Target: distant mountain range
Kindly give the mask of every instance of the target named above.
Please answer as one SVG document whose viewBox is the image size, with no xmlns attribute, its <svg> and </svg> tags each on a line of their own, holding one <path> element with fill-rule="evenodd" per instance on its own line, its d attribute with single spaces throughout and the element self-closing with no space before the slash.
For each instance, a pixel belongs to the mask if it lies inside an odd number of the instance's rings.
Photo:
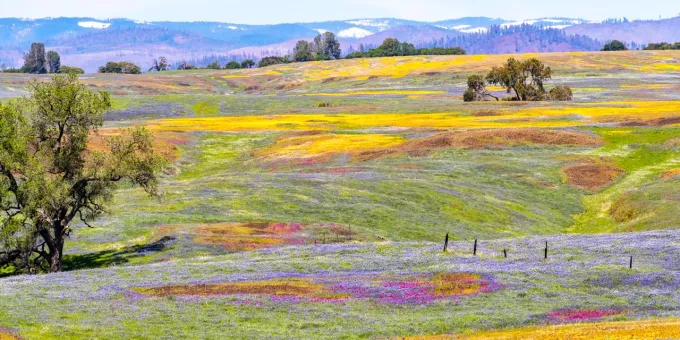
<svg viewBox="0 0 680 340">
<path fill-rule="evenodd" d="M 184 59 L 202 62 L 213 59 L 225 60 L 258 59 L 267 55 L 280 55 L 289 53 L 298 39 L 310 40 L 317 34 L 329 31 L 337 34 L 345 53 L 359 48 L 362 44 L 366 47 L 377 46 L 386 38 L 391 37 L 423 47 L 460 45 L 471 53 L 503 53 L 595 50 L 608 40 L 618 39 L 636 45 L 661 41 L 680 42 L 680 17 L 664 20 L 596 23 L 574 18 L 546 18 L 518 21 L 480 17 L 468 17 L 436 22 L 423 22 L 388 18 L 267 25 L 246 25 L 212 22 L 143 22 L 124 19 L 101 20 L 90 18 L 53 18 L 30 20 L 14 18 L 0 18 L 0 63 L 20 67 L 22 55 L 33 41 L 40 41 L 61 54 L 63 64 L 82 67 L 91 72 L 109 60 L 131 61 L 146 67 L 154 57 L 164 55 L 174 62 Z"/>
</svg>

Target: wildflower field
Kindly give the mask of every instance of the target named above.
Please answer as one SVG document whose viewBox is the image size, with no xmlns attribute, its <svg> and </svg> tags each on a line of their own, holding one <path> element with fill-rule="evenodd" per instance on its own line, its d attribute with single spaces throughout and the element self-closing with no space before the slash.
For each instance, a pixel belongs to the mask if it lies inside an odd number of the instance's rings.
<svg viewBox="0 0 680 340">
<path fill-rule="evenodd" d="M 458 56 L 383 58 L 301 63 L 246 70 L 205 70 L 127 75 L 85 75 L 80 79 L 91 88 L 110 91 L 115 109 L 107 115 L 105 127 L 90 139 L 91 150 L 101 149 L 105 138 L 133 125 L 145 125 L 155 137 L 155 148 L 173 161 L 162 176 L 162 199 L 151 199 L 140 189 L 123 186 L 115 195 L 110 213 L 88 226 L 77 226 L 67 243 L 64 273 L 17 277 L 0 272 L 0 339 L 234 338 L 541 339 L 639 339 L 680 338 L 680 105 L 680 53 L 676 51 L 630 51 L 607 53 L 562 53 L 514 56 L 523 59 L 536 56 L 556 71 L 548 86 L 569 85 L 575 90 L 573 102 L 462 102 L 466 78 L 503 62 L 508 56 Z M 0 101 L 23 95 L 28 75 L 0 76 Z M 452 240 L 444 252 L 445 234 Z"/>
</svg>

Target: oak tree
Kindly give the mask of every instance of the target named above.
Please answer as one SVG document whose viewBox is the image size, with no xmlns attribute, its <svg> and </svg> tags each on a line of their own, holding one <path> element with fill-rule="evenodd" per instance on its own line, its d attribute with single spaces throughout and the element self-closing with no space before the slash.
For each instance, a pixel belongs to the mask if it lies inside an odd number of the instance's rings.
<svg viewBox="0 0 680 340">
<path fill-rule="evenodd" d="M 88 140 L 103 124 L 103 116 L 112 106 L 107 92 L 92 92 L 79 82 L 75 74 L 54 76 L 50 82 L 32 81 L 28 87 L 31 96 L 0 106 L 0 269 L 11 267 L 17 272 L 61 271 L 65 243 L 74 231 L 74 224 L 80 220 L 82 226 L 89 226 L 89 222 L 104 213 L 118 184 L 124 181 L 140 186 L 150 195 L 158 195 L 158 175 L 166 163 L 166 159 L 153 151 L 151 135 L 143 128 L 132 129 L 121 135 L 107 139 L 107 151 L 88 151 Z"/>
</svg>

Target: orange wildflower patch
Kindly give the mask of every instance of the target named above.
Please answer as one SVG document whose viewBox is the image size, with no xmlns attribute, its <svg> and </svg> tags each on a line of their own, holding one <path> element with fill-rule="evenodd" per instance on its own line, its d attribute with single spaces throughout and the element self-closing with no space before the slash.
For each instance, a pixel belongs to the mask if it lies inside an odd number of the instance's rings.
<svg viewBox="0 0 680 340">
<path fill-rule="evenodd" d="M 276 246 L 303 244 L 313 244 L 316 240 L 321 243 L 321 238 L 317 234 L 328 234 L 328 240 L 345 241 L 353 238 L 356 234 L 344 226 L 332 224 L 315 226 L 304 226 L 298 223 L 248 222 L 243 223 L 221 223 L 192 226 L 160 226 L 155 229 L 154 239 L 159 239 L 166 236 L 181 235 L 188 237 L 196 244 L 220 246 L 230 251 L 236 252 L 260 249 Z"/>
<path fill-rule="evenodd" d="M 585 164 L 570 166 L 563 168 L 567 183 L 579 189 L 595 191 L 600 189 L 613 183 L 624 171 L 612 165 L 604 164 L 594 164 Z"/>
<path fill-rule="evenodd" d="M 153 143 L 155 151 L 165 156 L 174 161 L 179 157 L 179 150 L 176 146 L 188 144 L 190 138 L 189 134 L 185 132 L 171 131 L 153 131 L 152 135 L 154 139 Z M 95 133 L 91 134 L 88 144 L 88 150 L 93 151 L 108 151 L 107 140 L 110 137 L 120 135 L 121 129 L 113 129 L 102 129 Z"/>
<path fill-rule="evenodd" d="M 147 295 L 164 297 L 167 296 L 217 296 L 222 295 L 245 294 L 277 295 L 288 296 L 311 296 L 325 291 L 324 287 L 309 280 L 301 279 L 290 279 L 286 280 L 280 280 L 241 282 L 213 284 L 179 285 L 132 289 L 137 292 Z"/>
<path fill-rule="evenodd" d="M 680 168 L 676 169 L 674 169 L 666 171 L 661 174 L 661 178 L 663 179 L 667 179 L 680 176 Z"/>
<path fill-rule="evenodd" d="M 4 329 L 5 328 L 0 328 L 0 340 L 20 340 L 21 338 L 17 336 L 8 330 Z"/>
<path fill-rule="evenodd" d="M 453 296 L 470 295 L 478 293 L 487 284 L 480 275 L 465 273 L 447 273 L 435 275 L 432 281 L 434 284 L 434 294 L 438 296 Z"/>
<path fill-rule="evenodd" d="M 273 301 L 303 302 L 341 302 L 349 299 L 370 300 L 382 303 L 397 304 L 424 304 L 444 300 L 456 300 L 464 296 L 492 292 L 501 285 L 479 275 L 466 273 L 441 273 L 443 274 L 383 275 L 350 274 L 335 276 L 321 276 L 305 278 L 293 277 L 255 281 L 163 286 L 157 287 L 136 287 L 132 291 L 152 296 L 212 296 L 246 294 L 270 296 Z"/>
</svg>

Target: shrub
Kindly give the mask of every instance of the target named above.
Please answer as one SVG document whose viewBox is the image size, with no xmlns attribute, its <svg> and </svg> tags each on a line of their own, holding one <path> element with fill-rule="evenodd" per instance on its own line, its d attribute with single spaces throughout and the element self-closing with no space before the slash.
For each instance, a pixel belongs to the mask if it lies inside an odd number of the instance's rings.
<svg viewBox="0 0 680 340">
<path fill-rule="evenodd" d="M 558 85 L 560 86 L 556 86 L 550 90 L 549 95 L 550 100 L 557 101 L 569 101 L 573 99 L 573 93 L 570 87 L 568 86 Z"/>
<path fill-rule="evenodd" d="M 225 65 L 225 69 L 241 69 L 242 67 L 241 63 L 239 63 L 235 61 L 231 61 Z"/>
<path fill-rule="evenodd" d="M 61 66 L 60 68 L 60 72 L 58 73 L 69 74 L 84 74 L 85 72 L 82 68 L 67 66 Z"/>
<path fill-rule="evenodd" d="M 212 69 L 217 70 L 221 69 L 221 68 L 220 64 L 216 61 L 214 61 L 206 66 L 207 69 Z"/>
<path fill-rule="evenodd" d="M 289 61 L 288 57 L 270 56 L 262 58 L 258 64 L 258 67 L 265 67 L 278 64 L 288 63 Z"/>
<path fill-rule="evenodd" d="M 463 100 L 466 102 L 470 102 L 475 101 L 476 95 L 475 91 L 470 88 L 468 88 L 465 92 L 463 96 Z"/>
</svg>

